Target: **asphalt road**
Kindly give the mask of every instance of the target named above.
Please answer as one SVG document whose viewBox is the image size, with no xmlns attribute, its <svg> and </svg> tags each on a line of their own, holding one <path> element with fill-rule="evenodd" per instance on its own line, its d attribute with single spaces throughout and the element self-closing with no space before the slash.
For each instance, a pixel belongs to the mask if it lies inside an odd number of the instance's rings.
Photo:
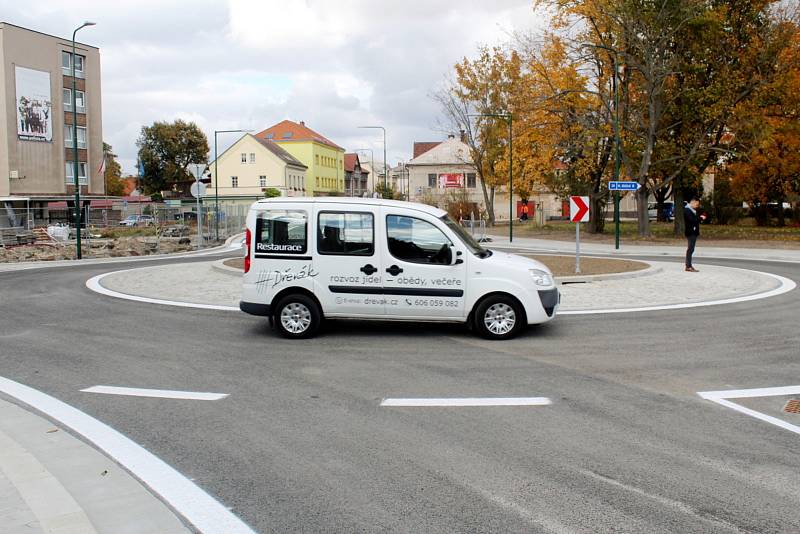
<svg viewBox="0 0 800 534">
<path fill-rule="evenodd" d="M 118 429 L 198 483 L 259 532 L 800 532 L 800 436 L 697 397 L 697 391 L 800 385 L 800 291 L 754 302 L 674 311 L 598 316 L 563 316 L 510 342 L 487 342 L 458 326 L 330 321 L 321 337 L 301 342 L 280 339 L 267 328 L 265 320 L 236 313 L 166 307 L 107 298 L 84 288 L 86 278 L 125 266 L 112 265 L 0 273 L 0 374 L 55 396 Z M 469 397 L 473 396 L 546 396 L 554 402 L 550 406 L 471 408 L 380 408 L 384 397 Z M 228 399 L 210 402 L 96 395 L 78 391 L 94 384 L 229 393 Z M 800 281 L 800 265 L 703 260 L 710 263 L 768 271 Z M 766 400 L 762 408 L 780 414 L 779 399 Z M 782 414 L 784 420 L 800 426 L 800 415 Z"/>
</svg>

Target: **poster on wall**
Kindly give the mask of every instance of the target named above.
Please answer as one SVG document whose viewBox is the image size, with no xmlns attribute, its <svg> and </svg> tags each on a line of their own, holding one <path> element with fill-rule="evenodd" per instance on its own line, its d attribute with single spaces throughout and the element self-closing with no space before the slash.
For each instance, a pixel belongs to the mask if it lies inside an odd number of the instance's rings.
<svg viewBox="0 0 800 534">
<path fill-rule="evenodd" d="M 15 68 L 16 84 L 17 126 L 19 140 L 48 142 L 52 142 L 52 105 L 50 79 L 50 73 L 17 66 Z"/>
<path fill-rule="evenodd" d="M 459 188 L 464 187 L 464 175 L 460 173 L 442 173 L 438 175 L 440 188 Z"/>
</svg>

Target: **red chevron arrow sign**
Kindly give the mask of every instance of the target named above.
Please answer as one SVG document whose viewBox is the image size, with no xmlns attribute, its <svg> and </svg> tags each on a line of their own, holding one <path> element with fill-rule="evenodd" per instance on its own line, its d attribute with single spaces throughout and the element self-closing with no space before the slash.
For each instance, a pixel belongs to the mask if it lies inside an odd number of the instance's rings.
<svg viewBox="0 0 800 534">
<path fill-rule="evenodd" d="M 570 218 L 571 222 L 589 222 L 589 196 L 570 196 Z"/>
</svg>

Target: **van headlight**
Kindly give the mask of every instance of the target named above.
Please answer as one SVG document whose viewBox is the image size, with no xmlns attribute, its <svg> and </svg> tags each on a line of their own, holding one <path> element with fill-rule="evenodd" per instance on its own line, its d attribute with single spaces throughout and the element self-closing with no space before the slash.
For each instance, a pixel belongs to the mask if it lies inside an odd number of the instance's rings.
<svg viewBox="0 0 800 534">
<path fill-rule="evenodd" d="M 553 279 L 551 274 L 545 271 L 534 269 L 528 270 L 533 278 L 535 284 L 539 286 L 548 286 L 553 285 Z"/>
</svg>

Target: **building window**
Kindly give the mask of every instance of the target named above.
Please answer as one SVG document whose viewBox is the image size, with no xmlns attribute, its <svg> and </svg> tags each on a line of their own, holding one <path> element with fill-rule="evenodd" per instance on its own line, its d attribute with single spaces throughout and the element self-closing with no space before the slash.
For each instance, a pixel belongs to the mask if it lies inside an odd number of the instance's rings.
<svg viewBox="0 0 800 534">
<path fill-rule="evenodd" d="M 241 163 L 247 163 L 247 154 L 245 153 L 241 153 Z"/>
<path fill-rule="evenodd" d="M 315 164 L 318 165 L 320 164 L 319 157 L 319 155 L 315 155 Z"/>
<path fill-rule="evenodd" d="M 249 162 L 252 164 L 254 164 L 256 160 L 256 154 L 254 153 L 250 153 L 249 156 Z"/>
<path fill-rule="evenodd" d="M 62 74 L 68 76 L 72 76 L 72 65 L 71 61 L 72 55 L 70 52 L 62 51 Z M 76 54 L 75 59 L 75 78 L 84 78 L 84 67 L 85 57 Z"/>
<path fill-rule="evenodd" d="M 435 174 L 428 174 L 428 187 L 432 187 L 433 188 L 437 187 L 437 175 Z"/>
<path fill-rule="evenodd" d="M 82 91 L 76 91 L 76 105 L 78 113 L 85 113 L 85 93 Z M 69 89 L 63 88 L 64 111 L 72 111 L 72 91 Z"/>
<path fill-rule="evenodd" d="M 261 175 L 260 177 L 259 175 L 259 186 L 262 188 L 266 187 L 267 183 L 267 180 L 265 175 Z"/>
<path fill-rule="evenodd" d="M 65 147 L 69 148 L 73 148 L 73 130 L 72 125 L 65 125 L 64 129 L 65 143 Z M 77 141 L 79 149 L 86 149 L 86 128 L 84 127 L 78 126 L 77 131 L 78 137 Z"/>
<path fill-rule="evenodd" d="M 88 185 L 87 166 L 86 162 L 79 162 L 79 177 L 78 175 L 80 185 Z M 74 163 L 71 161 L 67 161 L 65 166 L 66 170 L 66 184 L 74 184 Z"/>
<path fill-rule="evenodd" d="M 319 188 L 320 184 L 319 181 L 319 177 L 316 177 L 315 182 L 317 188 Z"/>
<path fill-rule="evenodd" d="M 238 188 L 239 180 L 238 181 L 238 176 L 231 176 L 231 187 L 234 188 Z"/>
<path fill-rule="evenodd" d="M 470 188 L 476 188 L 476 174 L 474 173 L 468 173 L 467 176 L 467 187 Z"/>
</svg>

